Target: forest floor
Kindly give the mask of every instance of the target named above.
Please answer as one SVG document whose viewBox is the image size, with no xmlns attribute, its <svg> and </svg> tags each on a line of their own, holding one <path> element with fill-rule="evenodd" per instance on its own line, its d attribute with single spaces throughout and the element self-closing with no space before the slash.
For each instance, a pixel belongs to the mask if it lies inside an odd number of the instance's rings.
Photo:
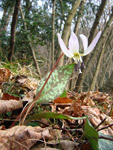
<svg viewBox="0 0 113 150">
<path fill-rule="evenodd" d="M 91 148 L 95 150 L 105 150 L 107 149 L 112 150 L 113 144 L 113 122 L 112 97 L 109 93 L 105 93 L 97 91 L 92 92 L 92 91 L 77 93 L 73 91 L 67 91 L 65 96 L 59 97 L 51 102 L 42 104 L 38 104 L 36 103 L 30 112 L 26 114 L 28 110 L 36 95 L 36 91 L 39 81 L 27 75 L 11 75 L 9 69 L 5 69 L 1 68 L 0 71 L 1 95 L 0 100 L 0 150 L 62 150 L 90 150 Z M 24 116 L 23 118 L 22 112 L 24 112 Z M 8 79 L 10 74 L 10 80 Z"/>
</svg>

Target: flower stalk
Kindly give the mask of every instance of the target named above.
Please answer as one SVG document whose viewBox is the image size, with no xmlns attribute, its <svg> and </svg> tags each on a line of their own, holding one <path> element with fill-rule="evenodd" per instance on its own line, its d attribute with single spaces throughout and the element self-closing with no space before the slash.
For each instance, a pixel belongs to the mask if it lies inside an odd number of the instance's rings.
<svg viewBox="0 0 113 150">
<path fill-rule="evenodd" d="M 21 112 L 21 114 L 17 116 L 16 121 L 13 122 L 13 123 L 11 124 L 10 128 L 14 126 L 16 122 L 18 122 L 19 120 L 24 115 L 23 119 L 21 120 L 20 124 L 23 124 L 24 121 L 31 110 L 34 106 L 36 101 L 39 99 L 40 96 L 41 96 L 41 94 L 47 82 L 48 82 L 49 79 L 52 74 L 52 73 L 56 67 L 61 58 L 64 55 L 64 53 L 61 54 L 54 66 L 52 69 L 43 86 L 42 87 L 38 94 L 36 95 L 35 99 L 33 101 L 30 105 L 27 106 L 26 108 Z M 26 112 L 27 111 L 27 112 Z M 25 114 L 25 115 L 24 114 Z"/>
</svg>

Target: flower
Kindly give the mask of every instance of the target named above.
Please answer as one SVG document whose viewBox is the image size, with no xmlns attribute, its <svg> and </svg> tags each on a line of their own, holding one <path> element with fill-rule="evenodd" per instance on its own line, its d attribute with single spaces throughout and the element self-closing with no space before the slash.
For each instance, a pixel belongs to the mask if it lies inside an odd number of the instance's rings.
<svg viewBox="0 0 113 150">
<path fill-rule="evenodd" d="M 75 62 L 76 65 L 77 63 L 80 67 L 77 68 L 80 68 L 82 66 L 79 64 L 83 64 L 82 57 L 82 56 L 86 56 L 87 55 L 91 52 L 92 52 L 98 41 L 100 37 L 101 33 L 101 31 L 99 32 L 98 33 L 90 45 L 88 47 L 88 39 L 85 35 L 81 34 L 79 35 L 82 41 L 83 45 L 84 53 L 80 53 L 79 50 L 79 42 L 77 37 L 74 32 L 72 32 L 69 40 L 68 47 L 68 49 L 61 38 L 60 34 L 58 32 L 58 40 L 60 47 L 64 54 L 70 58 L 73 58 Z"/>
</svg>

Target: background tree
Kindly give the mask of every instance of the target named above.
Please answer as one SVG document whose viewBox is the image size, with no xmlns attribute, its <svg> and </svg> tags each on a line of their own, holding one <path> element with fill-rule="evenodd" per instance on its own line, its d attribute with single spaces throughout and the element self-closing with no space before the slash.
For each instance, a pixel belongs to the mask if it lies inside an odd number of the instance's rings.
<svg viewBox="0 0 113 150">
<path fill-rule="evenodd" d="M 21 0 L 16 0 L 15 5 L 13 16 L 11 27 L 11 32 L 10 45 L 10 51 L 8 57 L 9 62 L 13 61 L 12 60 L 13 52 L 14 52 L 15 40 L 16 28 L 16 24 L 17 22 L 19 9 Z"/>
<path fill-rule="evenodd" d="M 16 33 L 15 36 L 15 42 L 14 51 L 12 59 L 12 65 L 17 63 L 21 66 L 27 66 L 31 65 L 37 69 L 37 74 L 42 76 L 50 70 L 52 65 L 57 59 L 61 52 L 58 42 L 57 37 L 57 33 L 61 33 L 64 41 L 66 45 L 67 45 L 70 34 L 71 31 L 75 31 L 78 37 L 81 33 L 87 35 L 89 44 L 90 44 L 93 39 L 98 31 L 102 30 L 102 36 L 94 50 L 88 57 L 84 57 L 84 61 L 86 69 L 82 69 L 82 73 L 77 76 L 77 72 L 74 72 L 74 76 L 76 76 L 72 81 L 69 87 L 71 89 L 75 89 L 75 91 L 85 91 L 91 88 L 93 90 L 102 87 L 109 79 L 112 73 L 113 69 L 112 61 L 113 57 L 113 42 L 112 23 L 112 18 L 110 22 L 110 18 L 112 17 L 112 8 L 113 4 L 112 0 L 107 1 L 97 0 L 61 0 L 55 0 L 55 6 L 54 4 L 54 0 L 45 0 L 41 1 L 33 0 L 22 0 L 21 5 L 22 13 L 18 13 L 18 17 L 15 28 Z M 15 5 L 14 1 L 2 0 L 4 1 L 0 1 L 0 10 L 3 14 L 0 20 L 0 53 L 1 63 L 3 62 L 8 63 L 8 59 L 10 60 L 8 56 L 10 45 L 11 33 L 11 29 L 13 18 L 14 7 Z M 66 65 L 64 64 L 73 63 L 68 58 L 64 56 L 60 61 L 59 66 Z M 80 46 L 81 51 L 82 49 L 82 44 L 79 38 Z M 104 42 L 104 51 L 102 48 Z"/>
</svg>

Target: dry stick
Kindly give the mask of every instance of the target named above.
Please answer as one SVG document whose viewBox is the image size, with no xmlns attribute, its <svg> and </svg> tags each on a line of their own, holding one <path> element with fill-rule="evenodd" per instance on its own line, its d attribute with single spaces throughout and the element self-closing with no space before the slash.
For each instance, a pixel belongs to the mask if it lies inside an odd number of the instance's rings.
<svg viewBox="0 0 113 150">
<path fill-rule="evenodd" d="M 111 141 L 113 141 L 113 138 L 105 137 L 103 136 L 99 136 L 99 139 L 105 139 Z"/>
<path fill-rule="evenodd" d="M 53 72 L 59 61 L 64 54 L 63 52 L 58 59 L 54 66 L 52 69 L 43 86 L 42 87 L 38 94 L 36 95 L 35 99 L 33 101 L 31 104 L 30 107 L 29 106 L 24 109 L 24 111 L 19 116 L 17 116 L 16 120 L 19 120 L 20 119 L 20 116 L 22 117 L 24 115 L 25 112 L 27 113 L 25 115 L 21 122 L 23 122 L 23 120 L 25 120 L 26 117 L 30 111 L 32 109 L 35 103 L 38 99 L 40 97 L 41 93 L 43 90 L 45 86 L 48 81 L 53 71 Z M 13 127 L 15 125 L 16 122 L 13 122 L 12 125 L 10 127 Z M 29 110 L 28 109 L 29 109 Z M 28 110 L 28 111 L 27 110 Z M 27 112 L 26 111 L 27 111 Z"/>
<path fill-rule="evenodd" d="M 97 130 L 98 131 L 100 131 L 108 128 L 109 127 L 113 126 L 113 124 L 111 124 L 107 126 Z"/>
<path fill-rule="evenodd" d="M 96 129 L 103 123 L 104 123 L 107 118 L 106 116 L 95 128 Z"/>
</svg>

